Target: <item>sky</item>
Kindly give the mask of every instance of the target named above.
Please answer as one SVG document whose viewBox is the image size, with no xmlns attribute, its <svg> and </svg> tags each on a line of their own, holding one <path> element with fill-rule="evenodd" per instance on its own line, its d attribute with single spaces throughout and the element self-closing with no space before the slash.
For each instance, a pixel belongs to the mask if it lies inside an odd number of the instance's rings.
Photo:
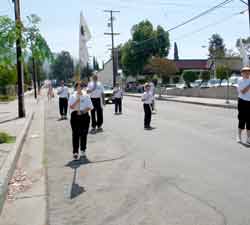
<svg viewBox="0 0 250 225">
<path fill-rule="evenodd" d="M 29 14 L 37 14 L 42 20 L 40 26 L 41 32 L 47 41 L 53 52 L 59 52 L 63 50 L 69 51 L 74 58 L 78 59 L 79 39 L 79 31 L 80 11 L 82 11 L 90 29 L 92 36 L 92 40 L 88 43 L 90 56 L 96 56 L 100 62 L 109 60 L 110 52 L 111 37 L 103 34 L 111 31 L 107 25 L 110 14 L 104 12 L 105 9 L 119 10 L 121 12 L 115 14 L 114 31 L 121 34 L 115 37 L 115 45 L 125 43 L 131 36 L 131 29 L 133 25 L 143 20 L 148 19 L 154 26 L 161 25 L 167 30 L 216 5 L 223 0 L 208 0 L 204 1 L 198 0 L 191 0 L 187 1 L 183 0 L 176 1 L 172 0 L 82 0 L 44 0 L 40 1 L 28 0 L 20 0 L 21 4 L 21 16 L 24 21 Z M 171 49 L 168 57 L 173 59 L 173 50 L 174 42 L 177 42 L 180 59 L 200 59 L 207 58 L 208 52 L 207 47 L 209 39 L 213 33 L 219 33 L 223 38 L 227 49 L 235 49 L 235 45 L 237 38 L 249 36 L 249 32 L 248 13 L 240 14 L 242 11 L 247 9 L 247 6 L 239 0 L 233 0 L 231 3 L 199 19 L 180 28 L 170 32 Z M 0 15 L 7 15 L 14 18 L 14 13 L 12 0 L 0 0 Z"/>
</svg>

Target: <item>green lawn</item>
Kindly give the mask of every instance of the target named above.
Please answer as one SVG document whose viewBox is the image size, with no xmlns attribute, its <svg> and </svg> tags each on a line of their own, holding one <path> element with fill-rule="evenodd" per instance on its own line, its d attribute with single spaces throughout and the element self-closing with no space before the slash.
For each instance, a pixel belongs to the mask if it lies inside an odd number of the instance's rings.
<svg viewBox="0 0 250 225">
<path fill-rule="evenodd" d="M 15 141 L 15 137 L 13 137 L 11 136 L 6 133 L 2 132 L 0 132 L 0 144 L 7 143 L 14 143 Z"/>
<path fill-rule="evenodd" d="M 17 98 L 14 96 L 10 96 L 0 95 L 0 102 L 9 102 L 14 100 Z"/>
</svg>

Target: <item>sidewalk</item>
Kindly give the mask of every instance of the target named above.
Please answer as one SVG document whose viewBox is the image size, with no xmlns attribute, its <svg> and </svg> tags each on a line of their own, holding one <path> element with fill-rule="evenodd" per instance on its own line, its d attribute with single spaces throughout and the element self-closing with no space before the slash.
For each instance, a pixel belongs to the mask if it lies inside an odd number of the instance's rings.
<svg viewBox="0 0 250 225">
<path fill-rule="evenodd" d="M 44 99 L 41 99 L 38 104 L 35 104 L 33 109 L 34 115 L 29 129 L 26 135 L 22 150 L 20 156 L 16 165 L 16 169 L 10 183 L 8 193 L 2 212 L 0 220 L 0 225 L 30 225 L 28 224 L 37 225 L 43 225 L 47 224 L 46 199 L 46 177 L 45 164 L 46 164 L 44 152 Z"/>
<path fill-rule="evenodd" d="M 6 196 L 7 188 L 8 183 L 12 175 L 15 168 L 16 161 L 17 161 L 26 135 L 32 120 L 33 114 L 33 110 L 37 103 L 33 96 L 29 94 L 25 94 L 25 102 L 26 118 L 18 118 L 18 104 L 17 100 L 8 103 L 0 104 L 0 132 L 5 132 L 12 136 L 16 139 L 15 143 L 7 144 L 1 144 L 0 147 L 0 212 Z"/>
<path fill-rule="evenodd" d="M 161 99 L 157 94 L 157 100 L 166 101 L 170 101 L 175 102 L 192 104 L 208 106 L 215 107 L 226 108 L 233 109 L 237 109 L 237 101 L 233 100 L 230 100 L 229 103 L 226 103 L 226 100 L 222 99 L 201 98 L 195 97 L 190 97 L 176 96 L 172 96 L 162 95 Z M 135 97 L 140 98 L 142 94 L 135 93 L 125 93 L 124 96 Z"/>
</svg>

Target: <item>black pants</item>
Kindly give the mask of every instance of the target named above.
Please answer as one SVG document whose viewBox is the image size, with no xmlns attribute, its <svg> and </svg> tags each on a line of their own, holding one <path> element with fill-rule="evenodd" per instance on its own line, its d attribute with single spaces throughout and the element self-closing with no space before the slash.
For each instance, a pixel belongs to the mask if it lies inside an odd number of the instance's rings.
<svg viewBox="0 0 250 225">
<path fill-rule="evenodd" d="M 120 112 L 118 113 L 122 113 L 122 99 L 120 98 L 116 98 L 114 99 L 115 107 L 115 113 Z"/>
<path fill-rule="evenodd" d="M 79 116 L 75 110 L 71 115 L 71 119 L 72 137 L 73 150 L 73 154 L 78 153 L 79 153 L 79 142 L 81 151 L 85 151 L 87 146 L 87 137 L 89 129 L 90 119 L 89 114 L 87 113 Z"/>
<path fill-rule="evenodd" d="M 66 116 L 67 115 L 68 105 L 68 99 L 66 98 L 59 98 L 59 103 L 60 115 L 62 116 Z"/>
<path fill-rule="evenodd" d="M 146 128 L 150 127 L 151 120 L 152 114 L 152 112 L 150 104 L 144 104 L 144 110 L 145 114 L 144 121 L 144 127 Z"/>
<path fill-rule="evenodd" d="M 250 130 L 250 101 L 246 101 L 242 99 L 239 98 L 238 103 L 238 110 L 239 114 L 238 112 L 239 125 L 238 127 L 243 130 L 245 129 Z"/>
<path fill-rule="evenodd" d="M 101 128 L 103 124 L 103 110 L 101 104 L 101 98 L 91 98 L 93 106 L 94 107 L 93 110 L 91 110 L 92 127 L 93 128 L 97 128 L 95 127 Z"/>
</svg>

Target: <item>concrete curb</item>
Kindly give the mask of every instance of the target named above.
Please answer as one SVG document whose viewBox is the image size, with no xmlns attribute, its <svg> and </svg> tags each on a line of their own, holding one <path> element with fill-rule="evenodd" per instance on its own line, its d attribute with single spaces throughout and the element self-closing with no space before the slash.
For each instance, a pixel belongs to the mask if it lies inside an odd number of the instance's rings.
<svg viewBox="0 0 250 225">
<path fill-rule="evenodd" d="M 19 158 L 25 139 L 31 124 L 34 114 L 34 112 L 31 112 L 28 116 L 26 120 L 23 128 L 21 132 L 18 136 L 15 143 L 14 148 L 8 155 L 4 165 L 0 172 L 0 216 L 5 201 L 8 189 L 8 184 L 13 174 L 16 167 L 16 164 Z"/>
<path fill-rule="evenodd" d="M 229 105 L 224 104 L 208 103 L 193 101 L 189 101 L 173 99 L 163 97 L 161 98 L 158 97 L 157 100 L 164 101 L 174 102 L 190 104 L 200 105 L 204 106 L 215 107 L 231 109 L 237 109 L 237 105 L 233 105 L 227 104 Z M 141 98 L 141 96 L 130 94 L 126 94 L 125 92 L 124 96 L 139 98 Z"/>
</svg>

